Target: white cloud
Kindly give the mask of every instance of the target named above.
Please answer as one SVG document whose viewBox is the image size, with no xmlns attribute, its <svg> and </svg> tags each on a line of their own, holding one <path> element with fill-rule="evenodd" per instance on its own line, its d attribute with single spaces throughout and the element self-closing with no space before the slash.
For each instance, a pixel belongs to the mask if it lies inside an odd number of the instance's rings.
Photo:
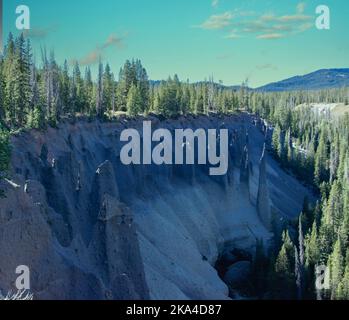
<svg viewBox="0 0 349 320">
<path fill-rule="evenodd" d="M 200 28 L 209 30 L 216 29 L 222 29 L 230 25 L 233 18 L 233 14 L 230 12 L 226 12 L 220 15 L 213 15 L 209 17 L 206 21 L 199 26 Z"/>
<path fill-rule="evenodd" d="M 280 33 L 271 33 L 267 34 L 264 34 L 257 36 L 257 39 L 263 39 L 270 40 L 279 39 L 284 37 L 284 35 Z"/>
<path fill-rule="evenodd" d="M 250 34 L 255 34 L 256 39 L 266 39 L 266 40 L 283 38 L 295 35 L 309 30 L 313 24 L 312 21 L 315 17 L 304 13 L 306 5 L 306 2 L 299 2 L 295 13 L 281 15 L 277 15 L 272 12 L 259 13 L 252 11 L 242 11 L 237 9 L 218 15 L 212 15 L 203 23 L 198 27 L 207 30 L 213 30 L 228 29 L 229 32 L 223 37 L 227 39 L 236 39 L 241 38 Z"/>
<path fill-rule="evenodd" d="M 311 20 L 312 18 L 311 16 L 300 14 L 297 14 L 293 15 L 288 15 L 282 16 L 278 18 L 277 17 L 277 21 L 284 22 L 302 22 Z"/>
</svg>

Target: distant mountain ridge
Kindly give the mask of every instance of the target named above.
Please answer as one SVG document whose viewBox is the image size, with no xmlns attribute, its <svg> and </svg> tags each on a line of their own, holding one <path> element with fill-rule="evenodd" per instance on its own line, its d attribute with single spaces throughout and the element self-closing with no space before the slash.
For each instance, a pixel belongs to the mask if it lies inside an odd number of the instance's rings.
<svg viewBox="0 0 349 320">
<path fill-rule="evenodd" d="M 265 92 L 304 90 L 315 90 L 333 88 L 338 88 L 346 86 L 349 86 L 349 68 L 344 68 L 340 69 L 323 69 L 301 76 L 297 76 L 277 82 L 268 84 L 264 86 L 254 89 L 257 91 L 267 91 Z"/>
<path fill-rule="evenodd" d="M 252 91 L 277 92 L 288 91 L 305 90 L 303 91 L 337 88 L 345 87 L 349 87 L 349 68 L 338 68 L 336 69 L 323 69 L 304 75 L 300 76 L 296 76 L 280 81 L 272 83 L 256 88 L 245 87 L 245 89 Z M 214 85 L 218 87 L 226 88 L 231 89 L 237 91 L 243 87 L 240 85 L 224 85 L 220 83 L 215 82 Z M 150 80 L 151 85 L 155 86 L 159 86 L 163 80 Z M 209 81 L 201 81 L 192 83 L 197 85 L 206 83 Z"/>
</svg>

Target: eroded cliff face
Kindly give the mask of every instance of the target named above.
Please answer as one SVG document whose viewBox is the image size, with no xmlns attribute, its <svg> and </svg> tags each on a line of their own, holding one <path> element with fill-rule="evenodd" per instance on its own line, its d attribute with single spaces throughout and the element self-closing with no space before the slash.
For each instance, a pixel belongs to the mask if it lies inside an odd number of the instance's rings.
<svg viewBox="0 0 349 320">
<path fill-rule="evenodd" d="M 153 128 L 201 128 L 212 129 L 224 127 L 230 131 L 229 173 L 223 177 L 210 177 L 206 166 L 123 166 L 120 161 L 120 132 L 126 128 L 142 128 L 142 119 L 131 120 L 121 119 L 114 123 L 89 122 L 82 120 L 73 123 L 65 122 L 44 132 L 33 131 L 22 133 L 12 139 L 12 155 L 10 179 L 2 183 L 7 199 L 0 199 L 0 290 L 4 293 L 14 289 L 17 265 L 27 265 L 31 272 L 31 290 L 37 299 L 228 299 L 229 290 L 213 268 L 219 256 L 227 246 L 253 252 L 257 237 L 267 243 L 271 237 L 269 218 L 272 213 L 280 218 L 294 217 L 300 212 L 307 190 L 294 179 L 283 172 L 267 153 L 261 158 L 265 139 L 261 124 L 248 115 L 226 117 L 191 117 L 162 121 L 151 117 Z"/>
</svg>

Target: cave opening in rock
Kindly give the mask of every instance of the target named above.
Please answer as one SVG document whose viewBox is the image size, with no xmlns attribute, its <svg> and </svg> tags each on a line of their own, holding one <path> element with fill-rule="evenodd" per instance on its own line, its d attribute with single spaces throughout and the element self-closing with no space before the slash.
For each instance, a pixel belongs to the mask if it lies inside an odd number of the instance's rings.
<svg viewBox="0 0 349 320">
<path fill-rule="evenodd" d="M 230 246 L 232 244 L 225 244 L 223 249 L 216 262 L 214 267 L 217 271 L 219 276 L 224 283 L 228 286 L 229 290 L 229 297 L 233 299 L 248 299 L 251 295 L 253 290 L 253 286 L 250 280 L 252 271 L 253 258 L 251 254 L 245 250 Z"/>
</svg>

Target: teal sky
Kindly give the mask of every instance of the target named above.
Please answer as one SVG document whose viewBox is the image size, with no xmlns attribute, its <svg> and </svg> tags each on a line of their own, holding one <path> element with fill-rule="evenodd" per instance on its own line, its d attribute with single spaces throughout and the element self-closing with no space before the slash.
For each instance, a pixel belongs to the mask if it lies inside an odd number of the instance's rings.
<svg viewBox="0 0 349 320">
<path fill-rule="evenodd" d="M 300 74 L 304 74 L 322 68 L 349 67 L 349 2 L 345 0 L 264 0 L 129 0 L 125 1 L 117 0 L 4 0 L 4 38 L 10 30 L 15 34 L 16 6 L 22 4 L 28 5 L 31 12 L 31 29 L 29 33 L 33 44 L 36 60 L 40 61 L 40 46 L 44 46 L 48 49 L 54 49 L 57 60 L 61 63 L 66 59 L 71 62 L 77 60 L 83 65 L 90 64 L 95 71 L 99 55 L 105 61 L 109 62 L 115 74 L 127 58 L 140 58 L 147 69 L 151 79 L 164 79 L 176 72 L 182 80 L 199 81 L 213 75 L 216 82 L 221 80 L 228 85 L 239 84 L 248 77 L 250 86 L 254 87 Z M 316 30 L 315 25 L 315 8 L 321 4 L 325 4 L 331 9 L 331 30 Z"/>
</svg>

